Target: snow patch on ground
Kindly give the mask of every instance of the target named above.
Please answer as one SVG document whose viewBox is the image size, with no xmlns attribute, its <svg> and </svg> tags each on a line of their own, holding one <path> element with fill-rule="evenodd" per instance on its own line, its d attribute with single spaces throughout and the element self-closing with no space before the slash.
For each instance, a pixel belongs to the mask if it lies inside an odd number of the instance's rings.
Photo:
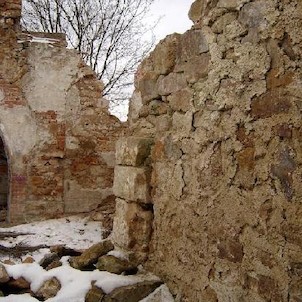
<svg viewBox="0 0 302 302">
<path fill-rule="evenodd" d="M 49 302 L 84 302 L 86 293 L 91 287 L 91 283 L 94 281 L 96 286 L 101 288 L 107 294 L 119 287 L 133 284 L 144 281 L 156 281 L 160 280 L 156 276 L 144 272 L 141 267 L 139 274 L 130 276 L 118 275 L 103 271 L 96 270 L 92 271 L 83 271 L 77 270 L 71 267 L 68 262 L 69 256 L 61 257 L 62 266 L 46 271 L 37 263 L 43 256 L 49 252 L 49 248 L 44 248 L 34 252 L 23 256 L 22 259 L 14 259 L 8 255 L 0 254 L 0 261 L 9 258 L 18 264 L 12 265 L 6 264 L 4 265 L 9 275 L 15 279 L 23 277 L 31 284 L 31 291 L 36 292 L 44 282 L 55 276 L 60 282 L 61 288 L 56 297 L 46 300 Z M 19 245 L 34 246 L 44 245 L 48 246 L 61 245 L 74 249 L 79 250 L 85 249 L 102 240 L 102 234 L 103 230 L 99 222 L 90 221 L 86 218 L 76 216 L 66 218 L 56 219 L 21 225 L 9 228 L 0 228 L 0 234 L 9 232 L 18 233 L 25 233 L 14 238 L 10 237 L 0 240 L 0 246 L 11 247 L 15 247 Z M 168 289 L 162 286 L 146 298 L 140 302 L 162 301 L 167 302 L 174 301 Z M 27 294 L 21 295 L 11 295 L 4 297 L 0 297 L 0 302 L 35 302 L 40 301 Z M 108 253 L 120 258 L 127 258 L 127 254 L 117 250 Z M 20 263 L 23 258 L 31 256 L 37 261 L 36 263 Z"/>
<path fill-rule="evenodd" d="M 54 277 L 55 277 L 59 280 L 62 287 L 61 289 L 55 297 L 47 300 L 49 302 L 84 302 L 86 293 L 91 288 L 91 283 L 95 281 L 95 286 L 102 288 L 105 293 L 108 294 L 116 288 L 129 285 L 148 280 L 149 281 L 159 281 L 158 278 L 151 274 L 146 274 L 130 276 L 118 275 L 107 272 L 97 270 L 91 271 L 83 271 L 77 270 L 71 267 L 65 262 L 63 266 L 47 271 L 45 270 L 36 263 L 27 264 L 5 265 L 5 267 L 9 275 L 15 279 L 23 277 L 26 280 L 31 284 L 31 289 L 34 293 L 41 287 L 44 282 Z M 38 301 L 38 300 L 27 295 L 19 295 L 18 298 L 22 296 L 24 302 L 33 301 Z M 15 301 L 15 295 L 11 295 L 0 299 L 2 301 Z"/>
<path fill-rule="evenodd" d="M 79 250 L 87 248 L 103 239 L 102 234 L 103 230 L 100 222 L 90 221 L 86 218 L 75 216 L 72 217 L 48 220 L 40 222 L 19 225 L 11 228 L 0 228 L 0 232 L 26 233 L 26 235 L 21 235 L 15 238 L 10 237 L 0 240 L 0 246 L 13 247 L 20 245 L 33 246 L 46 245 L 44 246 L 62 245 L 66 245 L 66 247 Z M 37 261 L 41 260 L 45 254 L 49 253 L 49 249 L 45 248 L 27 255 L 27 256 L 31 256 Z M 0 262 L 8 258 L 7 255 L 0 255 Z M 18 259 L 11 259 L 15 261 Z"/>
</svg>

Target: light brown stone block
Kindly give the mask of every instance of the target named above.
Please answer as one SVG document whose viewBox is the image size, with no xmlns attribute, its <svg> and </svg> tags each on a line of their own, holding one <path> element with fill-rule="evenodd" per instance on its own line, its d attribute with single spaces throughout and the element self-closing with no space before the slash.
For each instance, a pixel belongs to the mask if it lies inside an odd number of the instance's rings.
<svg viewBox="0 0 302 302">
<path fill-rule="evenodd" d="M 116 166 L 115 168 L 115 172 L 113 190 L 114 194 L 118 197 L 131 201 L 137 201 L 145 203 L 150 203 L 151 201 L 149 190 L 150 174 L 147 168 Z"/>
<path fill-rule="evenodd" d="M 114 220 L 112 238 L 113 242 L 118 246 L 122 248 L 127 250 L 131 249 L 132 252 L 136 252 L 141 253 L 147 252 L 151 234 L 152 227 L 153 215 L 152 211 L 146 210 L 137 203 L 129 203 L 121 199 L 116 199 L 116 212 Z"/>
</svg>

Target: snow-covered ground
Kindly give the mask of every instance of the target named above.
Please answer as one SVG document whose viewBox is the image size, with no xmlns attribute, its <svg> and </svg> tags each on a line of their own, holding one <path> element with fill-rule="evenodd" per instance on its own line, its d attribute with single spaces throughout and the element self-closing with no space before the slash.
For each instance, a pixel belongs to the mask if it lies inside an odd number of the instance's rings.
<svg viewBox="0 0 302 302">
<path fill-rule="evenodd" d="M 158 280 L 154 275 L 146 275 L 126 276 L 113 274 L 108 272 L 104 272 L 96 270 L 92 271 L 82 271 L 74 269 L 69 266 L 66 258 L 62 266 L 48 271 L 46 271 L 36 263 L 11 265 L 5 265 L 8 274 L 15 279 L 22 277 L 31 283 L 31 291 L 36 292 L 46 280 L 56 277 L 59 280 L 62 287 L 56 296 L 47 300 L 49 302 L 84 302 L 86 293 L 90 289 L 92 281 L 96 281 L 95 285 L 103 289 L 106 294 L 118 287 L 135 284 L 141 281 L 149 280 L 151 281 Z M 15 302 L 21 296 L 15 295 L 11 295 L 4 298 L 0 298 L 0 301 Z M 40 301 L 28 295 L 22 295 L 24 300 L 19 300 L 23 302 Z"/>
<path fill-rule="evenodd" d="M 16 237 L 17 238 L 10 237 L 0 240 L 0 246 L 8 247 L 12 247 L 20 245 L 31 246 L 33 247 L 43 245 L 48 246 L 61 245 L 78 250 L 85 249 L 102 240 L 102 233 L 103 231 L 100 222 L 90 221 L 86 218 L 75 216 L 72 217 L 48 220 L 29 224 L 24 224 L 9 228 L 0 228 L 0 234 L 10 232 L 24 234 Z M 38 262 L 44 255 L 50 251 L 47 247 L 23 256 L 21 259 L 17 259 L 10 255 L 5 255 L 0 253 L 0 262 L 6 259 L 10 259 L 15 262 L 21 262 L 26 256 L 31 256 Z"/>
<path fill-rule="evenodd" d="M 93 271 L 81 271 L 70 267 L 68 260 L 68 256 L 61 259 L 63 265 L 48 271 L 44 270 L 38 263 L 45 254 L 49 253 L 49 248 L 42 248 L 32 253 L 24 255 L 20 258 L 16 258 L 11 255 L 0 254 L 0 262 L 8 259 L 17 264 L 14 265 L 4 264 L 9 275 L 15 279 L 22 277 L 31 283 L 31 289 L 34 293 L 40 288 L 43 282 L 55 276 L 60 282 L 61 288 L 56 297 L 46 300 L 50 302 L 84 302 L 86 293 L 91 286 L 91 282 L 95 280 L 95 285 L 102 288 L 105 293 L 109 293 L 115 288 L 127 285 L 131 285 L 141 281 L 150 280 L 158 280 L 154 275 L 144 273 L 131 276 L 118 275 L 107 272 L 95 270 Z M 0 247 L 31 246 L 33 247 L 42 245 L 47 246 L 61 245 L 78 250 L 83 250 L 102 240 L 102 228 L 99 222 L 90 221 L 86 218 L 73 216 L 73 217 L 65 218 L 21 225 L 9 228 L 0 228 L 0 235 L 4 233 L 22 233 L 22 235 L 10 237 L 0 240 Z M 6 297 L 0 297 L 0 302 L 27 302 L 40 301 L 27 294 L 21 295 L 10 295 Z M 150 297 L 159 295 L 165 299 L 160 301 L 170 302 L 174 301 L 166 286 L 164 284 L 154 292 Z M 21 261 L 31 255 L 37 261 L 33 263 L 21 263 Z M 111 254 L 120 255 L 120 252 L 113 251 Z M 141 301 L 155 301 L 146 298 Z"/>
</svg>

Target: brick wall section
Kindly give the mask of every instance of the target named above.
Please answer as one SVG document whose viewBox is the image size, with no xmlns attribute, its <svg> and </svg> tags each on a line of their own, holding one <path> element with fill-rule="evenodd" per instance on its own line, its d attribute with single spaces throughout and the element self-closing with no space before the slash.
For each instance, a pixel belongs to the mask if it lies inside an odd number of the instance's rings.
<svg viewBox="0 0 302 302">
<path fill-rule="evenodd" d="M 112 194 L 115 141 L 124 128 L 120 121 L 108 113 L 107 102 L 102 97 L 102 84 L 96 80 L 95 74 L 83 62 L 76 52 L 65 48 L 66 44 L 64 34 L 22 33 L 18 30 L 21 10 L 21 1 L 0 1 L 0 124 L 1 134 L 8 153 L 10 176 L 9 218 L 11 222 L 21 222 L 54 217 L 75 213 L 87 213 L 102 208 L 103 203 L 113 208 L 115 204 Z"/>
<path fill-rule="evenodd" d="M 146 267 L 161 275 L 181 301 L 258 301 L 298 301 L 302 299 L 301 280 L 301 193 L 302 156 L 301 151 L 301 114 L 302 2 L 279 0 L 218 0 L 212 1 L 198 0 L 192 5 L 190 16 L 194 23 L 194 27 L 183 35 L 171 35 L 161 42 L 138 69 L 130 112 L 130 132 L 133 137 L 148 137 L 155 140 L 151 153 L 151 196 L 154 212 L 153 230 Z"/>
</svg>

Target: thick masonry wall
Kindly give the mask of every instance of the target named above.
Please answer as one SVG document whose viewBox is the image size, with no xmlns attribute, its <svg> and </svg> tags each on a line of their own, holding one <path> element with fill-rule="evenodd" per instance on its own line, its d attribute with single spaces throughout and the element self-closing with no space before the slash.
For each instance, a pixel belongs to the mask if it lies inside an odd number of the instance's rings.
<svg viewBox="0 0 302 302">
<path fill-rule="evenodd" d="M 217 0 L 213 1 L 197 0 L 193 4 L 189 14 L 195 26 L 184 34 L 168 36 L 141 65 L 136 75 L 135 90 L 130 107 L 130 132 L 132 137 L 123 139 L 124 144 L 129 144 L 129 140 L 143 138 L 153 140 L 154 144 L 146 164 L 151 170 L 149 186 L 154 218 L 146 266 L 164 279 L 181 301 L 248 301 L 253 302 L 276 301 L 302 301 L 301 267 L 302 263 L 301 175 L 302 171 L 301 135 L 302 73 L 302 2 L 298 0 Z M 127 182 L 133 169 L 122 167 L 125 163 L 115 168 L 121 173 L 115 181 L 115 192 L 122 198 L 134 201 L 136 206 L 140 204 L 124 186 L 131 184 L 134 193 L 141 183 Z M 135 220 L 123 217 L 125 210 L 115 220 L 121 220 L 129 229 Z M 131 246 L 131 240 L 125 235 L 116 240 Z M 131 156 L 131 151 L 125 151 L 123 156 Z M 139 242 L 141 235 L 137 235 L 134 241 Z"/>
<path fill-rule="evenodd" d="M 114 152 L 116 139 L 124 129 L 121 123 L 108 113 L 107 101 L 102 98 L 102 84 L 96 80 L 95 74 L 83 62 L 80 57 L 74 50 L 66 49 L 65 37 L 59 34 L 23 33 L 19 32 L 19 20 L 21 12 L 21 1 L 0 1 L 0 132 L 8 154 L 10 187 L 9 192 L 9 218 L 12 223 L 60 216 L 64 214 L 88 212 L 104 206 L 114 208 L 114 201 L 112 189 L 115 160 Z"/>
</svg>

